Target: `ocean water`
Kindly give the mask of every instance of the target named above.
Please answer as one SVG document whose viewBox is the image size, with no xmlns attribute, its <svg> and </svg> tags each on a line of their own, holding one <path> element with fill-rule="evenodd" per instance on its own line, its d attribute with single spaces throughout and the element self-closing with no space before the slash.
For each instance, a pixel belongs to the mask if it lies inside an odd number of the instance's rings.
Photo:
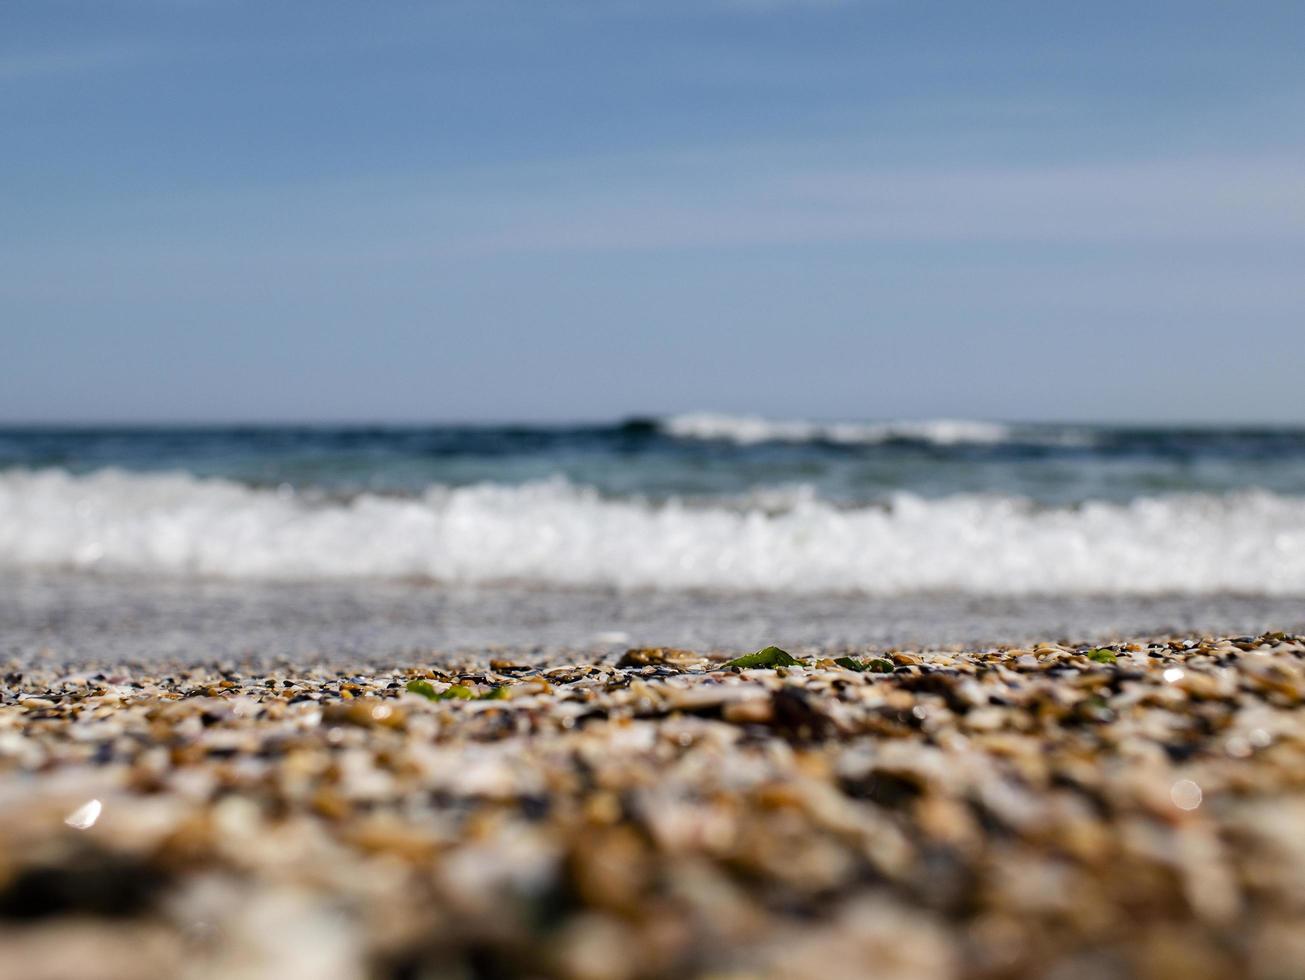
<svg viewBox="0 0 1305 980">
<path fill-rule="evenodd" d="M 412 620 L 401 642 L 417 641 L 428 616 L 437 639 L 472 643 L 518 635 L 526 605 L 556 642 L 579 642 L 609 634 L 658 643 L 679 636 L 741 646 L 770 629 L 767 610 L 791 610 L 789 631 L 811 641 L 904 638 L 891 628 L 896 616 L 924 638 L 993 638 L 1041 627 L 1106 633 L 1114 621 L 1133 629 L 1289 626 L 1305 618 L 1305 429 L 1001 424 L 968 420 L 821 422 L 693 414 L 595 425 L 354 427 L 0 428 L 0 581 L 16 599 L 0 609 L 0 625 L 27 644 L 60 640 L 50 622 L 69 595 L 81 604 L 63 613 L 69 637 L 96 595 L 174 603 L 183 617 L 204 620 L 195 596 L 242 594 L 251 608 L 274 594 L 284 614 L 301 594 L 305 611 L 330 607 L 328 596 L 371 597 L 368 615 Z M 475 619 L 479 632 L 448 628 L 449 616 Z"/>
</svg>

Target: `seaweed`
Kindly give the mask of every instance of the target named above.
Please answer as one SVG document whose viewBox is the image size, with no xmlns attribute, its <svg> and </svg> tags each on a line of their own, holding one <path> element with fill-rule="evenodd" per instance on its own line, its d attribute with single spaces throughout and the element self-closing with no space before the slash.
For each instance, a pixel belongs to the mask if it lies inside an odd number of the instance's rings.
<svg viewBox="0 0 1305 980">
<path fill-rule="evenodd" d="M 1106 664 L 1115 664 L 1117 661 L 1117 655 L 1114 651 L 1107 648 L 1097 648 L 1091 650 L 1085 651 L 1084 655 L 1089 659 L 1097 663 Z"/>
<path fill-rule="evenodd" d="M 733 659 L 723 665 L 728 668 L 748 669 L 752 668 L 771 669 L 778 667 L 801 666 L 802 662 L 793 657 L 785 651 L 773 645 L 764 648 L 758 652 Z"/>
<path fill-rule="evenodd" d="M 404 688 L 409 692 L 417 694 L 431 700 L 437 700 L 439 696 L 433 687 L 429 682 L 421 680 L 408 681 Z"/>
<path fill-rule="evenodd" d="M 430 683 L 420 680 L 408 681 L 405 686 L 408 691 L 423 696 L 429 700 L 436 701 L 455 699 L 469 700 L 476 699 L 477 695 L 472 689 L 463 685 L 453 685 L 441 692 L 437 692 Z M 498 695 L 492 692 L 488 696 L 498 697 L 507 695 Z M 495 687 L 495 691 L 502 690 Z"/>
</svg>

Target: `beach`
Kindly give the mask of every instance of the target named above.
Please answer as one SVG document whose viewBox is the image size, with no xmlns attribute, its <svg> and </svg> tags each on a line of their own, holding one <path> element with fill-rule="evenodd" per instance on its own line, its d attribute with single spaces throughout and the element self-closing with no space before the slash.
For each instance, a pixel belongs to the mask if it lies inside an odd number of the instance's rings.
<svg viewBox="0 0 1305 980">
<path fill-rule="evenodd" d="M 1305 3 L 1258 3 L 887 3 L 876 0 L 535 0 L 257 3 L 228 0 L 0 1 L 0 783 L 0 980 L 1305 980 L 1305 169 Z"/>
<path fill-rule="evenodd" d="M 881 977 L 893 980 L 1298 977 L 1305 910 L 1305 640 L 1305 429 L 1004 424 L 968 421 L 820 423 L 697 414 L 580 425 L 0 428 L 0 978 L 462 978 Z"/>
<path fill-rule="evenodd" d="M 862 976 L 901 977 L 1293 977 L 1303 956 L 1305 772 L 1305 638 L 1276 632 L 1254 637 L 1153 639 L 1103 646 L 1048 643 L 981 649 L 794 648 L 731 664 L 730 653 L 646 647 L 581 656 L 524 650 L 357 665 L 58 662 L 50 653 L 8 664 L 0 713 L 0 976 L 461 977 Z"/>
</svg>

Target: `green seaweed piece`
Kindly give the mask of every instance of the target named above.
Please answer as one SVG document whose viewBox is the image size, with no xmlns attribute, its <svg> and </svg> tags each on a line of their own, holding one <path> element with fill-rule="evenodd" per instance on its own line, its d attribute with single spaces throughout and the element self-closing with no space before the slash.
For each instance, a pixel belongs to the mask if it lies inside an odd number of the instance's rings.
<svg viewBox="0 0 1305 980">
<path fill-rule="evenodd" d="M 478 700 L 503 700 L 508 699 L 508 691 L 506 685 L 497 685 L 479 696 Z"/>
<path fill-rule="evenodd" d="M 441 692 L 437 692 L 431 684 L 422 680 L 408 681 L 405 686 L 408 691 L 421 695 L 429 700 L 436 701 L 455 699 L 467 700 L 476 698 L 476 694 L 468 687 L 461 685 L 454 685 Z"/>
<path fill-rule="evenodd" d="M 420 695 L 430 700 L 438 700 L 439 696 L 433 687 L 429 682 L 422 680 L 411 680 L 405 686 L 407 691 Z"/>
<path fill-rule="evenodd" d="M 1103 664 L 1115 664 L 1117 661 L 1117 654 L 1112 650 L 1105 648 L 1097 648 L 1085 652 L 1085 655 L 1092 661 Z"/>
<path fill-rule="evenodd" d="M 800 666 L 801 662 L 783 650 L 773 645 L 765 648 L 753 654 L 743 656 L 726 662 L 723 666 L 728 668 L 737 667 L 742 669 L 759 668 L 771 668 L 793 666 Z"/>
</svg>

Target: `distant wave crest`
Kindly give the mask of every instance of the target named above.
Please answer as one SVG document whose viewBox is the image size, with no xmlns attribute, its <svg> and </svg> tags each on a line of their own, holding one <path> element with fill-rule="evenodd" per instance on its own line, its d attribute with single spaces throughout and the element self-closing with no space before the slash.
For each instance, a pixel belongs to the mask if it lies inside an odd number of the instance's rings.
<svg viewBox="0 0 1305 980">
<path fill-rule="evenodd" d="M 901 494 L 885 506 L 839 508 L 807 491 L 708 504 L 611 499 L 562 481 L 433 488 L 414 499 L 362 494 L 348 501 L 310 500 L 297 494 L 184 475 L 145 475 L 109 470 L 77 477 L 60 470 L 0 472 L 0 565 L 263 579 L 363 577 L 417 577 L 464 585 L 514 581 L 540 585 L 889 595 L 934 590 L 981 594 L 1143 594 L 1218 591 L 1282 595 L 1305 594 L 1305 499 L 1258 492 L 1142 498 L 1123 504 L 1098 502 L 1064 509 L 1039 508 L 1017 498 L 961 495 L 932 500 Z"/>
<path fill-rule="evenodd" d="M 837 444 L 864 445 L 905 440 L 943 445 L 999 443 L 1012 437 L 1008 426 L 984 421 L 943 419 L 909 421 L 827 423 L 793 420 L 771 420 L 758 416 L 709 413 L 688 413 L 669 417 L 661 422 L 661 428 L 667 434 L 678 438 L 723 441 L 747 445 L 769 442 L 825 442 Z"/>
</svg>

